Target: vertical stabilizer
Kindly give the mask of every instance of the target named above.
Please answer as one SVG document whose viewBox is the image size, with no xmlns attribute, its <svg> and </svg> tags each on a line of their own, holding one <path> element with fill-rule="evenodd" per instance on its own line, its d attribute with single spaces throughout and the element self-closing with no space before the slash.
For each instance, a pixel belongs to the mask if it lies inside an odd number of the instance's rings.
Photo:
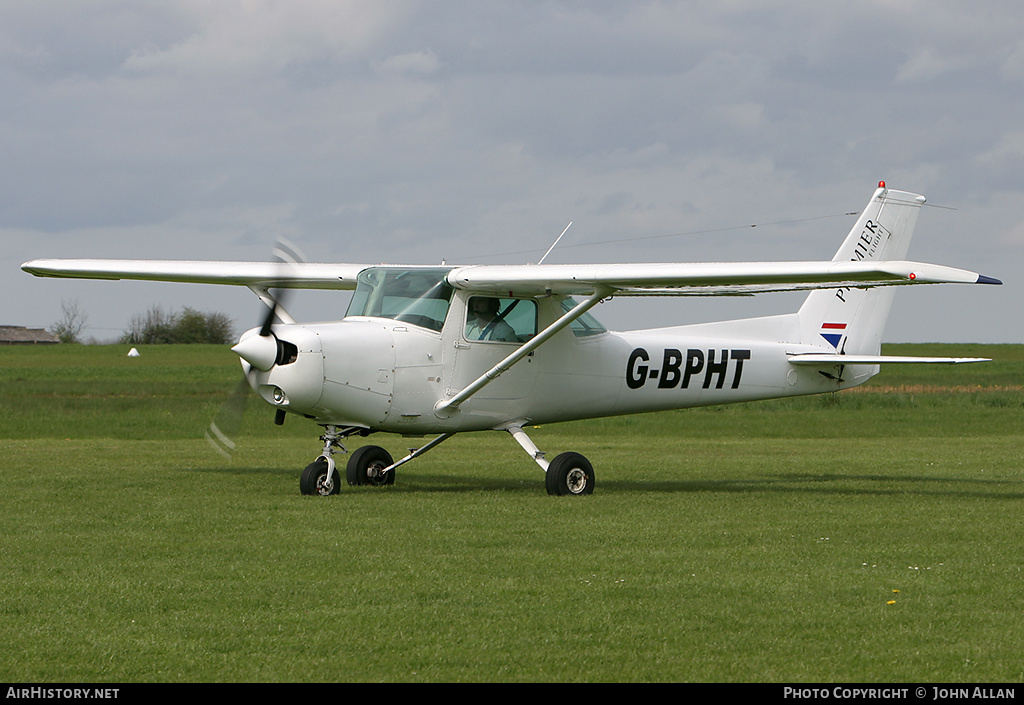
<svg viewBox="0 0 1024 705">
<path fill-rule="evenodd" d="M 891 287 L 867 289 L 846 288 L 815 291 L 810 294 L 799 311 L 801 342 L 824 347 L 829 351 L 845 354 L 878 355 L 894 291 Z M 858 261 L 869 260 L 888 261 L 905 259 L 919 211 L 926 198 L 916 194 L 888 189 L 882 181 L 832 261 Z"/>
</svg>

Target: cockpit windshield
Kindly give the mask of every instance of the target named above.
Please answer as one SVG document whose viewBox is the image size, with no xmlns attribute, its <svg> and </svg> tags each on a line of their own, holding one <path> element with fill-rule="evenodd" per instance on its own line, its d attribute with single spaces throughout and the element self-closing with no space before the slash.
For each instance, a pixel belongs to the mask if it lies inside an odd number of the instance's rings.
<svg viewBox="0 0 1024 705">
<path fill-rule="evenodd" d="M 373 267 L 362 271 L 358 276 L 356 288 L 345 316 L 368 316 L 392 319 L 438 331 L 442 329 L 454 290 L 446 283 L 445 278 L 450 270 L 446 268 L 405 268 Z"/>
</svg>

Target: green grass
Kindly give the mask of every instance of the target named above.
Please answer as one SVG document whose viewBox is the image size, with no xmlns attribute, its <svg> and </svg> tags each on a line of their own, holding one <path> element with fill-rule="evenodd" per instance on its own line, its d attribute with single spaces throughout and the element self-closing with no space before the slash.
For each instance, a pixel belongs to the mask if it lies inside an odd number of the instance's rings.
<svg viewBox="0 0 1024 705">
<path fill-rule="evenodd" d="M 258 681 L 595 681 L 1017 682 L 1024 676 L 1024 552 L 1024 425 L 1024 347 L 891 346 L 886 353 L 983 355 L 998 360 L 982 366 L 888 368 L 860 392 L 565 424 L 531 430 L 535 442 L 550 453 L 578 449 L 594 461 L 599 485 L 591 498 L 555 498 L 545 495 L 542 474 L 505 433 L 460 435 L 400 471 L 395 487 L 344 487 L 339 497 L 300 497 L 297 473 L 319 450 L 317 426 L 296 420 L 274 427 L 271 410 L 252 401 L 240 450 L 230 462 L 211 452 L 201 432 L 240 377 L 234 355 L 219 346 L 152 347 L 130 360 L 118 346 L 0 349 L 0 565 L 0 678 L 9 682 Z M 408 440 L 377 435 L 371 441 L 403 454 Z"/>
</svg>

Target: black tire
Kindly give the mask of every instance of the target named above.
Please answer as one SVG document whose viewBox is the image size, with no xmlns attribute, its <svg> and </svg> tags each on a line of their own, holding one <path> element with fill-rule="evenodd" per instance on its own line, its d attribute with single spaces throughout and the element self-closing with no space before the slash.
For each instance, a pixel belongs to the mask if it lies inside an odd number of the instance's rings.
<svg viewBox="0 0 1024 705">
<path fill-rule="evenodd" d="M 325 458 L 320 457 L 304 469 L 300 478 L 300 490 L 303 495 L 311 495 L 326 496 L 340 493 L 340 475 L 335 468 L 329 479 L 328 474 L 329 465 Z"/>
<path fill-rule="evenodd" d="M 591 463 L 581 454 L 573 452 L 566 452 L 555 457 L 551 462 L 546 472 L 546 488 L 549 495 L 561 496 L 568 495 L 588 495 L 593 492 L 595 484 L 595 475 Z"/>
<path fill-rule="evenodd" d="M 390 454 L 383 448 L 371 445 L 361 447 L 354 451 L 348 462 L 346 470 L 347 481 L 349 485 L 368 485 L 381 486 L 394 484 L 396 471 L 392 470 L 381 476 L 378 472 L 394 463 Z"/>
</svg>

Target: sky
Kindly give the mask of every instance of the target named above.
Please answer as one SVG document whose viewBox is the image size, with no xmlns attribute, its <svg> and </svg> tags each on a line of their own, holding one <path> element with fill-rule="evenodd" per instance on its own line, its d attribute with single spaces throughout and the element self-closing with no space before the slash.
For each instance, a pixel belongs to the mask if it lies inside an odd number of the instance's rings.
<svg viewBox="0 0 1024 705">
<path fill-rule="evenodd" d="M 536 263 L 570 221 L 572 225 L 546 263 L 829 260 L 879 183 L 928 196 L 907 258 L 969 269 L 1004 281 L 1004 286 L 925 286 L 899 289 L 884 339 L 890 342 L 1024 342 L 1024 54 L 1024 5 L 1018 1 L 866 0 L 855 2 L 724 0 L 718 2 L 433 0 L 181 0 L 177 2 L 0 0 L 0 324 L 50 328 L 70 302 L 86 314 L 85 339 L 115 341 L 133 317 L 155 307 L 227 313 L 239 332 L 259 324 L 263 305 L 245 288 L 204 285 L 41 279 L 19 270 L 25 260 L 56 257 L 267 261 L 279 236 L 297 244 L 308 261 L 411 264 Z M 799 294 L 770 294 L 740 299 L 614 299 L 593 311 L 606 326 L 616 330 L 790 312 L 799 305 Z M 296 292 L 287 308 L 302 320 L 340 319 L 348 299 L 344 292 Z"/>
</svg>

